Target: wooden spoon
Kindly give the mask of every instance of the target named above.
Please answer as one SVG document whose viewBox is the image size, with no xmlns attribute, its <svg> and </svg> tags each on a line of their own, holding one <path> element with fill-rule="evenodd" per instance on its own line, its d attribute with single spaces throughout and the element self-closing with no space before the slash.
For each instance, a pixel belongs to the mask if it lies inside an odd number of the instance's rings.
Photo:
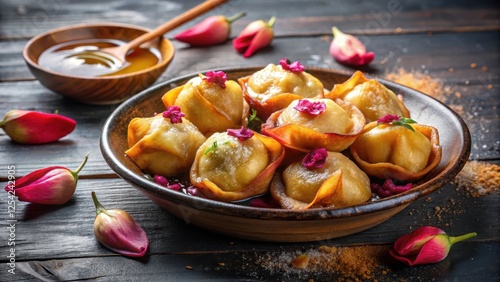
<svg viewBox="0 0 500 282">
<path fill-rule="evenodd" d="M 97 49 L 98 50 L 87 50 L 80 48 L 66 57 L 91 58 L 97 60 L 101 60 L 104 64 L 114 68 L 119 68 L 126 63 L 126 57 L 129 51 L 130 50 L 135 48 L 146 42 L 156 38 L 171 30 L 208 11 L 228 1 L 229 0 L 208 0 L 202 3 L 179 15 L 159 26 L 153 30 L 138 37 L 124 45 L 113 47 Z"/>
</svg>

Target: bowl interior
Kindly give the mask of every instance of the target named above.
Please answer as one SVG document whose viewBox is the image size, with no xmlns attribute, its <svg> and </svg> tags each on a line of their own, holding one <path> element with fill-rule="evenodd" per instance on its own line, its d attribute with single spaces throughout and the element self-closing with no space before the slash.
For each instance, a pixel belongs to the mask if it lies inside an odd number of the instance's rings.
<svg viewBox="0 0 500 282">
<path fill-rule="evenodd" d="M 131 119 L 137 117 L 150 117 L 156 112 L 164 111 L 164 107 L 160 100 L 164 93 L 173 88 L 181 85 L 198 74 L 193 74 L 161 83 L 156 86 L 144 91 L 121 105 L 110 116 L 104 126 L 101 141 L 101 150 L 104 157 L 112 169 L 121 177 L 142 191 L 157 203 L 166 201 L 171 205 L 185 206 L 199 211 L 249 219 L 280 220 L 317 220 L 340 219 L 348 217 L 372 214 L 406 205 L 413 201 L 430 193 L 447 183 L 462 169 L 468 159 L 470 151 L 470 137 L 468 129 L 462 119 L 444 104 L 422 93 L 392 82 L 379 80 L 385 85 L 396 93 L 403 95 L 405 103 L 409 109 L 413 119 L 422 124 L 432 125 L 438 129 L 443 150 L 443 157 L 439 165 L 415 185 L 413 189 L 398 195 L 352 207 L 342 208 L 314 209 L 299 211 L 279 209 L 256 208 L 230 203 L 226 203 L 190 196 L 177 192 L 165 189 L 144 177 L 141 171 L 124 153 L 128 148 L 127 141 L 127 127 Z M 309 68 L 307 71 L 321 80 L 327 89 L 331 89 L 334 84 L 344 82 L 352 75 L 332 70 Z M 230 79 L 236 79 L 253 73 L 262 68 L 229 69 L 224 70 Z"/>
<path fill-rule="evenodd" d="M 97 23 L 95 24 L 86 24 L 64 27 L 48 31 L 35 37 L 26 44 L 24 54 L 25 58 L 30 64 L 38 65 L 38 59 L 43 52 L 52 46 L 70 41 L 89 39 L 115 39 L 127 42 L 149 31 L 149 29 L 131 25 L 108 23 Z M 173 50 L 165 38 L 148 43 L 153 47 L 159 50 L 161 55 L 161 62 L 154 67 L 160 67 L 162 64 L 171 60 L 173 55 Z"/>
<path fill-rule="evenodd" d="M 173 58 L 174 52 L 174 47 L 171 41 L 166 38 L 159 38 L 146 44 L 156 49 L 161 53 L 161 62 L 144 69 L 130 73 L 108 76 L 97 77 L 69 75 L 56 72 L 43 67 L 38 64 L 38 60 L 43 52 L 52 46 L 69 41 L 91 39 L 115 39 L 125 41 L 129 41 L 149 31 L 149 29 L 131 25 L 108 23 L 97 23 L 70 26 L 51 30 L 37 36 L 30 40 L 23 49 L 23 56 L 32 74 L 47 88 L 61 95 L 85 104 L 111 104 L 123 101 L 152 85 L 165 70 Z"/>
</svg>

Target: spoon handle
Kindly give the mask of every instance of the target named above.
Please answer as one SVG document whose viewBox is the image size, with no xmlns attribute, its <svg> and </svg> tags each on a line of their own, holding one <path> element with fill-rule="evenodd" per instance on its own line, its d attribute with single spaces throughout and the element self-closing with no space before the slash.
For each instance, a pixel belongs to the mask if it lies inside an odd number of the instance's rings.
<svg viewBox="0 0 500 282">
<path fill-rule="evenodd" d="M 144 34 L 138 37 L 126 44 L 121 47 L 129 50 L 135 48 L 139 46 L 143 43 L 151 40 L 156 38 L 173 29 L 187 22 L 228 1 L 229 0 L 206 0 L 206 1 L 177 16 L 159 26 L 150 32 Z"/>
</svg>

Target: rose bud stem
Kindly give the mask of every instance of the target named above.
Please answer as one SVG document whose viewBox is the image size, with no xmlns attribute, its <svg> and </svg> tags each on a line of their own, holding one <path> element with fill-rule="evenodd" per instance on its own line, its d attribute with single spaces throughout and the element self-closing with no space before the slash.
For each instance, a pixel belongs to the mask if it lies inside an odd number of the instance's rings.
<svg viewBox="0 0 500 282">
<path fill-rule="evenodd" d="M 227 17 L 226 20 L 228 23 L 231 23 L 242 17 L 246 15 L 246 13 L 245 12 L 241 12 L 239 13 L 238 13 L 230 17 Z"/>
<path fill-rule="evenodd" d="M 449 236 L 450 243 L 450 247 L 456 243 L 472 238 L 478 235 L 477 234 L 476 232 L 472 232 L 459 236 Z"/>
</svg>

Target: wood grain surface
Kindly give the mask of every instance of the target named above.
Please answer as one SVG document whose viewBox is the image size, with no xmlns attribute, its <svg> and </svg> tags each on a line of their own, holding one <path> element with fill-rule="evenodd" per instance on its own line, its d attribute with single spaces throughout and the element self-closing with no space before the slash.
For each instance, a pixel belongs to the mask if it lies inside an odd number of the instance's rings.
<svg viewBox="0 0 500 282">
<path fill-rule="evenodd" d="M 49 112 L 57 111 L 78 121 L 75 131 L 58 142 L 39 146 L 16 145 L 0 130 L 0 182 L 3 187 L 6 183 L 9 165 L 14 165 L 17 179 L 35 169 L 52 165 L 62 165 L 74 169 L 87 152 L 91 156 L 81 174 L 76 193 L 67 205 L 50 207 L 16 201 L 16 275 L 8 274 L 8 240 L 7 193 L 0 195 L 0 281 L 66 281 L 70 280 L 123 281 L 308 281 L 335 281 L 350 278 L 339 272 L 319 271 L 281 271 L 268 269 L 261 264 L 262 257 L 269 256 L 277 260 L 291 254 L 298 254 L 324 245 L 351 248 L 359 246 L 391 246 L 396 238 L 422 225 L 438 226 L 453 235 L 475 231 L 478 236 L 453 247 L 450 256 L 440 263 L 416 267 L 388 264 L 386 273 L 374 272 L 370 278 L 356 277 L 360 280 L 401 281 L 499 281 L 500 247 L 499 192 L 475 198 L 468 190 L 451 183 L 432 194 L 414 203 L 391 219 L 369 230 L 349 236 L 327 241 L 279 244 L 241 240 L 202 230 L 176 218 L 160 208 L 116 175 L 104 161 L 98 146 L 103 124 L 118 105 L 95 106 L 80 104 L 64 98 L 43 87 L 31 74 L 23 61 L 21 53 L 26 42 L 35 35 L 53 28 L 79 23 L 110 22 L 130 23 L 152 28 L 200 2 L 192 0 L 183 1 L 77 0 L 71 1 L 1 0 L 0 5 L 0 116 L 12 109 L 35 110 Z M 231 37 L 235 37 L 250 21 L 277 16 L 273 44 L 247 59 L 235 52 L 230 42 L 206 48 L 192 48 L 180 42 L 174 42 L 176 53 L 172 62 L 156 83 L 160 83 L 183 75 L 230 67 L 261 66 L 277 62 L 284 57 L 300 61 L 306 66 L 336 69 L 351 72 L 355 70 L 335 62 L 327 50 L 331 41 L 331 27 L 335 25 L 346 32 L 356 34 L 376 56 L 374 62 L 361 70 L 372 76 L 383 77 L 400 69 L 424 73 L 441 82 L 448 94 L 445 102 L 459 113 L 470 129 L 472 140 L 471 160 L 500 164 L 500 51 L 500 12 L 496 1 L 435 1 L 395 0 L 373 1 L 233 0 L 209 13 L 229 16 L 244 10 L 247 16 L 233 23 Z M 150 248 L 145 258 L 129 259 L 112 252 L 100 245 L 93 234 L 94 208 L 89 194 L 96 190 L 103 206 L 127 210 L 149 235 Z M 199 21 L 195 20 L 167 34 L 168 38 Z"/>
</svg>

